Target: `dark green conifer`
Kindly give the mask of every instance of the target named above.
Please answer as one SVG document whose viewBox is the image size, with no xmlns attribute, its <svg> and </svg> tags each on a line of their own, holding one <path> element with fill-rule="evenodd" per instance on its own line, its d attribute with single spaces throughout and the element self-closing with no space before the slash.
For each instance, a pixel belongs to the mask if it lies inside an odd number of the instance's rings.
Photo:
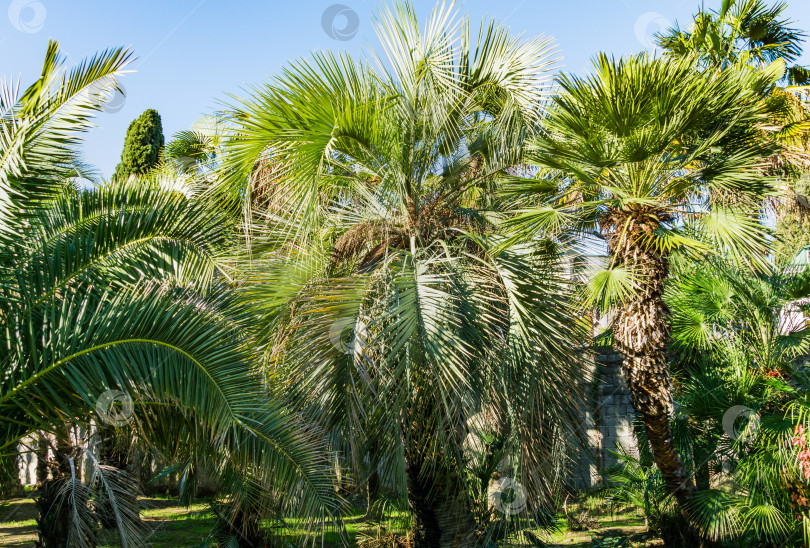
<svg viewBox="0 0 810 548">
<path fill-rule="evenodd" d="M 133 174 L 143 174 L 158 164 L 164 144 L 164 138 L 160 114 L 155 109 L 148 109 L 131 123 L 128 129 L 120 162 L 114 171 L 113 180 L 123 181 Z"/>
</svg>

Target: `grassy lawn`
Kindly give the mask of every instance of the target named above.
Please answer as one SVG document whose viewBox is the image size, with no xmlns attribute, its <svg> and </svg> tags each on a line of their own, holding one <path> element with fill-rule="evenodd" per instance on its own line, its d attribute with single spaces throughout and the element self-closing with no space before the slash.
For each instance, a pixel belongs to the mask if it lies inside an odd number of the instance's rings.
<svg viewBox="0 0 810 548">
<path fill-rule="evenodd" d="M 142 501 L 143 509 L 140 514 L 152 532 L 150 539 L 151 546 L 162 548 L 195 546 L 200 545 L 215 522 L 215 518 L 206 503 L 195 504 L 188 508 L 178 506 L 174 500 L 155 498 L 144 498 Z M 33 547 L 36 539 L 36 511 L 33 501 L 29 498 L 20 498 L 0 503 L 0 547 Z M 101 534 L 101 546 L 114 547 L 120 546 L 114 532 L 106 531 Z"/>
<path fill-rule="evenodd" d="M 600 508 L 590 508 L 588 530 L 578 531 L 569 530 L 567 519 L 562 514 L 558 521 L 559 532 L 538 535 L 551 546 L 583 548 L 617 546 L 643 548 L 663 545 L 646 529 L 642 516 L 632 508 L 616 511 Z M 200 546 L 216 519 L 207 503 L 197 503 L 188 508 L 178 506 L 173 499 L 143 498 L 141 516 L 152 532 L 149 539 L 150 545 L 156 548 L 174 548 Z M 35 506 L 29 497 L 0 502 L 0 547 L 33 547 L 36 539 Z M 352 545 L 363 544 L 370 547 L 394 546 L 391 540 L 392 534 L 401 535 L 407 525 L 407 516 L 402 513 L 390 512 L 386 520 L 371 522 L 362 519 L 363 510 L 357 509 L 345 522 L 346 530 Z M 269 523 L 268 527 L 273 528 L 287 546 L 297 546 L 303 535 L 302 527 L 294 520 L 288 520 L 283 523 Z M 111 548 L 120 546 L 113 531 L 105 531 L 100 538 L 102 546 Z M 340 538 L 338 532 L 330 531 L 324 538 L 324 546 L 340 546 Z"/>
</svg>

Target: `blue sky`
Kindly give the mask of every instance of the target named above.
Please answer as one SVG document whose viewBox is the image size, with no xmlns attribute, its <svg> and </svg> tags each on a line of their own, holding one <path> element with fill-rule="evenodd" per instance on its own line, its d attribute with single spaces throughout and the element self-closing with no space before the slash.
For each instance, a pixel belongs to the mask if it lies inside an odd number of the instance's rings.
<svg viewBox="0 0 810 548">
<path fill-rule="evenodd" d="M 59 41 L 70 64 L 109 46 L 129 46 L 139 58 L 131 67 L 135 71 L 122 79 L 126 95 L 116 110 L 101 114 L 85 143 L 85 157 L 108 178 L 119 160 L 128 122 L 150 107 L 160 111 L 166 136 L 188 127 L 202 115 L 217 109 L 229 94 L 238 94 L 247 86 L 265 81 L 289 61 L 319 49 L 345 50 L 358 54 L 377 45 L 372 18 L 380 3 L 370 0 L 299 0 L 295 1 L 153 0 L 0 0 L 0 76 L 21 77 L 25 86 L 37 75 L 49 37 Z M 586 71 L 590 58 L 601 50 L 625 55 L 649 47 L 651 34 L 676 21 L 687 24 L 700 0 L 510 0 L 467 0 L 457 6 L 477 21 L 486 15 L 501 19 L 516 33 L 553 35 L 564 58 L 564 70 L 579 73 Z M 333 18 L 336 31 L 357 20 L 356 33 L 349 39 L 334 39 L 324 29 L 322 15 L 338 1 L 350 10 Z M 792 0 L 788 13 L 799 28 L 810 29 L 810 0 Z M 434 0 L 413 0 L 418 11 L 425 19 L 435 4 Z M 810 66 L 810 54 L 806 52 L 800 63 Z M 718 4 L 720 0 L 705 0 L 707 6 Z"/>
</svg>

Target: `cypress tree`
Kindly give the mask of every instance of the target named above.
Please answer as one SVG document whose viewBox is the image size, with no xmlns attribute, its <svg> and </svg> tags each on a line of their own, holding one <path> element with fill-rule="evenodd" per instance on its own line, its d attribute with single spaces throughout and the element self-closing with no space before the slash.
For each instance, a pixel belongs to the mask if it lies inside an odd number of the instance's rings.
<svg viewBox="0 0 810 548">
<path fill-rule="evenodd" d="M 141 115 L 131 122 L 128 129 L 120 162 L 116 168 L 112 180 L 125 181 L 131 174 L 142 174 L 157 165 L 164 145 L 164 138 L 160 114 L 154 109 L 148 109 Z"/>
</svg>

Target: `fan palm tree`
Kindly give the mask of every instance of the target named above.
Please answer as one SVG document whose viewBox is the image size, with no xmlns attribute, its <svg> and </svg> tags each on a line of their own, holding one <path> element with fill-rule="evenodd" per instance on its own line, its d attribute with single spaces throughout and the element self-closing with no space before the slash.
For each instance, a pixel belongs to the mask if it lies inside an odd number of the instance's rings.
<svg viewBox="0 0 810 548">
<path fill-rule="evenodd" d="M 668 55 L 677 57 L 696 56 L 697 68 L 708 73 L 719 70 L 748 68 L 754 71 L 771 62 L 785 63 L 786 67 L 797 60 L 802 54 L 805 34 L 792 26 L 793 22 L 782 16 L 788 5 L 782 1 L 770 6 L 762 0 L 725 0 L 717 11 L 702 8 L 693 18 L 692 30 L 685 31 L 676 26 L 658 37 L 658 43 Z M 777 250 L 777 261 L 790 260 L 802 245 L 807 243 L 801 234 L 803 219 L 810 210 L 807 191 L 798 179 L 810 169 L 810 75 L 808 69 L 794 64 L 785 72 L 786 87 L 766 88 L 767 104 L 771 113 L 771 122 L 764 138 L 779 140 L 780 150 L 771 157 L 770 171 L 783 180 L 780 196 L 772 199 L 777 215 L 777 232 L 785 241 L 780 247 L 786 248 L 783 252 Z"/>
<path fill-rule="evenodd" d="M 20 94 L 18 87 L 5 87 L 0 98 L 0 280 L 0 455 L 14 455 L 21 440 L 37 431 L 54 434 L 61 449 L 52 477 L 40 485 L 40 543 L 44 546 L 92 546 L 94 519 L 88 501 L 100 492 L 112 502 L 123 546 L 138 545 L 132 497 L 121 496 L 121 476 L 99 464 L 91 484 L 80 484 L 75 460 L 81 452 L 93 460 L 93 452 L 71 444 L 66 431 L 104 421 L 106 407 L 97 405 L 110 390 L 122 391 L 134 402 L 125 425 L 159 448 L 168 442 L 155 425 L 175 424 L 171 437 L 186 436 L 221 459 L 223 476 L 231 478 L 235 505 L 244 505 L 272 489 L 287 490 L 286 509 L 317 520 L 334 511 L 333 485 L 314 436 L 274 404 L 256 373 L 248 311 L 223 282 L 218 255 L 230 240 L 229 224 L 208 202 L 161 190 L 157 184 L 135 185 L 119 184 L 79 192 L 70 181 L 77 174 L 75 148 L 131 57 L 125 49 L 108 50 L 64 72 L 57 44 L 50 42 L 40 79 Z M 244 539 L 256 534 L 261 515 L 246 520 L 236 507 L 233 533 Z"/>
<path fill-rule="evenodd" d="M 682 248 L 701 254 L 716 250 L 743 254 L 756 264 L 768 247 L 759 220 L 761 198 L 769 192 L 768 181 L 762 177 L 760 168 L 769 151 L 753 138 L 756 128 L 766 120 L 765 108 L 753 88 L 772 85 L 783 73 L 776 67 L 757 74 L 726 71 L 710 79 L 695 73 L 693 59 L 652 58 L 643 54 L 618 61 L 601 54 L 595 61 L 593 74 L 584 78 L 566 75 L 559 77 L 560 92 L 544 123 L 544 133 L 534 139 L 527 157 L 542 170 L 534 179 L 513 180 L 508 189 L 520 211 L 508 222 L 518 236 L 550 235 L 589 236 L 604 240 L 609 258 L 608 268 L 594 275 L 589 287 L 591 297 L 605 307 L 614 309 L 613 341 L 624 356 L 623 369 L 656 462 L 668 487 L 683 509 L 695 488 L 673 444 L 670 423 L 672 402 L 666 350 L 669 342 L 668 310 L 662 298 L 671 251 Z"/>
<path fill-rule="evenodd" d="M 656 37 L 659 44 L 669 56 L 695 58 L 698 70 L 709 72 L 747 67 L 754 70 L 774 62 L 784 63 L 786 67 L 802 55 L 805 34 L 792 26 L 793 22 L 782 17 L 788 5 L 782 1 L 770 6 L 762 0 L 724 0 L 719 11 L 702 9 L 694 17 L 692 29 L 686 32 L 677 26 Z M 788 68 L 783 79 L 789 86 L 766 88 L 772 119 L 769 138 L 779 139 L 781 151 L 773 157 L 773 171 L 789 179 L 794 178 L 810 168 L 810 107 L 807 103 L 807 94 L 810 90 L 810 70 L 796 65 Z"/>
<path fill-rule="evenodd" d="M 548 39 L 518 40 L 495 22 L 483 22 L 476 42 L 467 19 L 457 19 L 451 5 L 438 5 L 426 26 L 420 26 L 411 5 L 400 4 L 380 12 L 377 30 L 386 58 L 376 65 L 326 53 L 296 63 L 233 108 L 234 135 L 228 144 L 222 175 L 223 193 L 238 202 L 257 193 L 245 185 L 267 181 L 265 208 L 250 211 L 251 261 L 242 274 L 248 296 L 263 307 L 261 328 L 269 372 L 291 403 L 322 425 L 359 480 L 369 473 L 367 463 L 405 491 L 413 516 L 413 546 L 469 546 L 477 542 L 473 507 L 491 515 L 486 492 L 495 469 L 521 483 L 533 511 L 552 500 L 567 458 L 563 450 L 574 435 L 576 379 L 582 376 L 574 343 L 581 335 L 567 306 L 567 284 L 560 277 L 554 245 L 545 241 L 506 247 L 497 230 L 499 177 L 520 162 L 523 140 L 536 129 L 546 72 L 555 57 Z M 477 424 L 490 435 L 488 471 L 470 482 L 470 436 Z M 253 177 L 256 166 L 274 165 L 274 177 Z M 510 467 L 499 466 L 504 455 L 512 458 Z"/>
<path fill-rule="evenodd" d="M 207 174 L 217 168 L 217 162 L 221 156 L 226 132 L 224 121 L 214 116 L 204 116 L 195 122 L 190 129 L 181 131 L 172 136 L 165 149 L 163 161 L 183 173 Z"/>
<path fill-rule="evenodd" d="M 737 64 L 765 65 L 780 59 L 788 63 L 796 61 L 801 55 L 805 34 L 800 30 L 791 26 L 794 22 L 782 16 L 789 5 L 781 1 L 769 6 L 765 0 L 722 0 L 719 10 L 701 9 L 693 18 L 693 23 L 689 30 L 683 30 L 677 25 L 656 37 L 658 45 L 670 54 L 683 57 L 697 54 L 701 69 L 722 70 Z M 785 77 L 792 85 L 810 85 L 810 70 L 795 64 L 786 71 Z"/>
</svg>

